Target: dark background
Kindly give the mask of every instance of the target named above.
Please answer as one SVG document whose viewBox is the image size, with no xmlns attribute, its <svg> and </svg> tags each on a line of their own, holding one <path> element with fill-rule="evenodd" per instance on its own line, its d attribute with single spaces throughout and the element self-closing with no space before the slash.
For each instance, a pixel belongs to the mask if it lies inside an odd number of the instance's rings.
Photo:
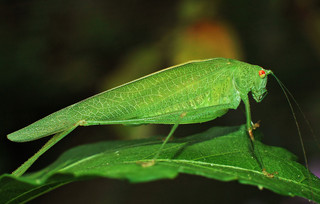
<svg viewBox="0 0 320 204">
<path fill-rule="evenodd" d="M 320 87 L 319 83 L 320 69 L 320 2 L 316 0 L 283 0 L 279 1 L 259 0 L 217 0 L 213 1 L 197 0 L 163 1 L 139 0 L 107 0 L 79 1 L 69 0 L 27 1 L 9 0 L 0 2 L 0 70 L 1 112 L 0 173 L 8 173 L 15 169 L 40 148 L 47 139 L 26 143 L 14 143 L 7 140 L 6 135 L 35 121 L 51 113 L 92 95 L 163 68 L 190 60 L 217 57 L 235 58 L 272 70 L 292 92 L 310 121 L 318 138 L 320 130 L 317 119 L 320 118 Z M 159 181 L 141 184 L 129 184 L 128 182 L 108 179 L 100 179 L 69 184 L 36 199 L 32 203 L 205 203 L 299 203 L 303 201 L 280 196 L 266 190 L 260 191 L 256 187 L 241 185 L 236 182 L 226 183 L 189 175 L 180 175 L 177 179 Z M 288 104 L 275 79 L 270 76 L 268 84 L 269 95 L 259 104 L 251 99 L 253 120 L 262 120 L 263 143 L 283 147 L 298 155 L 300 163 L 304 162 L 297 132 Z M 105 140 L 128 139 L 168 133 L 170 126 L 156 126 L 152 125 L 134 128 L 124 128 L 118 125 L 78 128 L 40 158 L 29 171 L 34 171 L 40 169 L 54 161 L 61 153 L 74 146 Z M 231 126 L 245 123 L 244 107 L 242 106 L 236 111 L 231 111 L 221 118 L 204 124 L 186 125 L 177 131 L 177 136 L 184 136 L 205 130 L 213 126 Z M 303 136 L 311 169 L 319 175 L 319 149 L 302 117 L 297 118 L 301 122 Z"/>
</svg>

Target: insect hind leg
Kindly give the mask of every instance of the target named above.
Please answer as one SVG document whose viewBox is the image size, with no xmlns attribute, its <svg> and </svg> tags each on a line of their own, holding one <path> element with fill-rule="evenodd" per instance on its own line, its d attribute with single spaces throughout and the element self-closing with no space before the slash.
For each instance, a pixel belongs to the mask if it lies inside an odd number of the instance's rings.
<svg viewBox="0 0 320 204">
<path fill-rule="evenodd" d="M 37 159 L 54 145 L 62 139 L 76 128 L 76 127 L 81 126 L 85 124 L 85 122 L 86 121 L 82 120 L 74 124 L 74 125 L 67 128 L 63 131 L 55 134 L 51 139 L 46 142 L 44 146 L 43 145 L 39 151 L 37 152 L 24 163 L 14 171 L 13 170 L 12 175 L 14 175 L 18 177 L 24 174 Z"/>
</svg>

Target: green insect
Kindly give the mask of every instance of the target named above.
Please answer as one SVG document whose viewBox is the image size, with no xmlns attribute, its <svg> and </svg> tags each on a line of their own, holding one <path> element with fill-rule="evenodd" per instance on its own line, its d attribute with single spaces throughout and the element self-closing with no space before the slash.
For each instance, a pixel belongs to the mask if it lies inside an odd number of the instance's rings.
<svg viewBox="0 0 320 204">
<path fill-rule="evenodd" d="M 8 135 L 8 139 L 15 142 L 23 142 L 35 140 L 43 137 L 55 134 L 39 151 L 24 164 L 13 173 L 18 176 L 22 175 L 32 164 L 35 160 L 47 150 L 77 127 L 82 126 L 116 124 L 130 125 L 153 124 L 174 124 L 172 129 L 157 155 L 160 153 L 162 148 L 179 124 L 184 124 L 197 123 L 209 121 L 226 114 L 229 109 L 237 109 L 242 99 L 245 106 L 247 123 L 247 129 L 251 140 L 255 140 L 252 133 L 254 126 L 251 120 L 250 106 L 248 95 L 250 91 L 254 99 L 259 102 L 263 99 L 266 94 L 267 75 L 272 74 L 272 70 L 266 70 L 261 67 L 236 60 L 223 58 L 215 58 L 204 60 L 192 61 L 162 70 L 125 84 L 93 96 L 56 112 L 28 126 Z"/>
</svg>

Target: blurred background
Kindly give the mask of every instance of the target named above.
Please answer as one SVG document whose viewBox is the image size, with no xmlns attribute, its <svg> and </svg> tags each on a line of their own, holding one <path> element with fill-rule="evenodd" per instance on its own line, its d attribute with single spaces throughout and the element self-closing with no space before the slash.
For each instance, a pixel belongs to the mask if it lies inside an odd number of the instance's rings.
<svg viewBox="0 0 320 204">
<path fill-rule="evenodd" d="M 318 80 L 320 73 L 320 0 L 281 0 L 277 1 L 261 0 L 181 0 L 177 1 L 123 0 L 114 1 L 108 0 L 58 0 L 36 1 L 3 0 L 0 4 L 0 74 L 1 112 L 0 173 L 10 173 L 38 150 L 48 138 L 28 143 L 14 143 L 7 140 L 6 135 L 27 125 L 53 112 L 100 92 L 166 67 L 190 60 L 223 57 L 239 59 L 272 70 L 291 91 L 301 106 L 319 139 L 320 128 L 318 120 L 320 116 L 320 84 Z M 301 203 L 305 201 L 279 196 L 267 190 L 260 191 L 257 187 L 241 185 L 236 182 L 227 183 L 189 175 L 180 175 L 177 179 L 157 181 L 143 184 L 129 184 L 128 182 L 108 179 L 99 179 L 69 184 L 36 199 L 32 203 L 202 203 Z M 270 76 L 268 84 L 269 95 L 258 105 L 251 97 L 253 121 L 261 120 L 261 130 L 264 134 L 264 143 L 285 148 L 297 155 L 300 163 L 304 163 L 301 147 L 295 125 L 288 104 L 275 79 Z M 51 163 L 64 151 L 75 146 L 107 140 L 132 139 L 169 133 L 170 126 L 152 125 L 137 127 L 124 127 L 119 125 L 78 128 L 41 157 L 29 171 L 36 171 Z M 187 125 L 177 130 L 176 136 L 181 137 L 205 130 L 213 126 L 232 126 L 246 123 L 243 105 L 217 120 L 201 124 Z M 303 118 L 298 114 L 301 125 L 311 170 L 320 176 L 320 148 L 316 145 Z"/>
</svg>

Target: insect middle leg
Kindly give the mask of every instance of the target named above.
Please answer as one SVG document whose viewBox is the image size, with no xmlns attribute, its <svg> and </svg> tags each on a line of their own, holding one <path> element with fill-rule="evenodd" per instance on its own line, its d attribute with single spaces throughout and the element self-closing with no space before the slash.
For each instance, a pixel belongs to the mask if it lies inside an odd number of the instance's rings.
<svg viewBox="0 0 320 204">
<path fill-rule="evenodd" d="M 173 135 L 175 131 L 179 125 L 182 119 L 182 118 L 186 116 L 186 112 L 182 113 L 177 121 L 174 125 L 166 138 L 153 158 L 150 162 L 143 162 L 142 165 L 143 167 L 147 167 L 152 166 L 155 164 L 156 160 L 159 156 L 163 149 L 166 144 Z"/>
</svg>

